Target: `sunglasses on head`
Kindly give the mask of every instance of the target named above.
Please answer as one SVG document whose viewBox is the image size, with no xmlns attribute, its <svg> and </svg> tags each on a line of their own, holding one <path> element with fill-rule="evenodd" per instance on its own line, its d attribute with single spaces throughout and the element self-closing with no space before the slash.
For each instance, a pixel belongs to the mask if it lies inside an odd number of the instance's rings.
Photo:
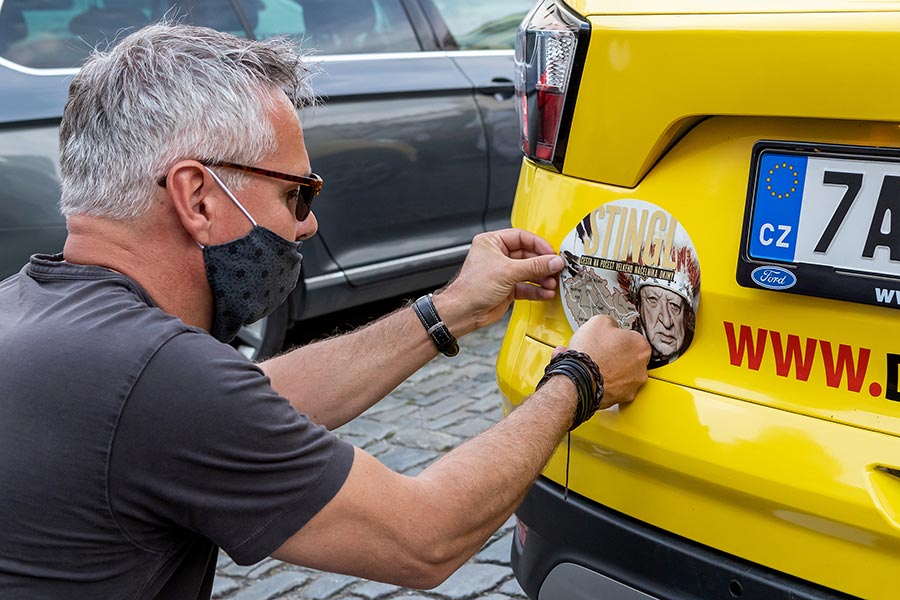
<svg viewBox="0 0 900 600">
<path fill-rule="evenodd" d="M 323 181 L 319 175 L 312 173 L 308 176 L 300 176 L 283 173 L 266 169 L 229 162 L 203 160 L 198 162 L 208 167 L 219 167 L 237 170 L 252 174 L 281 180 L 297 184 L 297 187 L 288 193 L 292 196 L 296 195 L 296 203 L 295 216 L 298 221 L 304 221 L 310 213 L 313 200 L 322 189 Z M 158 179 L 158 185 L 166 186 L 166 175 Z"/>
</svg>

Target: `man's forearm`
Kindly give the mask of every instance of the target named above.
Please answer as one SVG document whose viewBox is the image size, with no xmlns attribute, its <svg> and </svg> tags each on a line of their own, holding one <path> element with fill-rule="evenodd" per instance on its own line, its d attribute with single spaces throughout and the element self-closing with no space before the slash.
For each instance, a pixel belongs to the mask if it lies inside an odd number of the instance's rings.
<svg viewBox="0 0 900 600">
<path fill-rule="evenodd" d="M 332 570 L 410 587 L 434 587 L 472 556 L 518 505 L 572 421 L 577 393 L 571 381 L 564 376 L 552 378 L 542 389 L 495 426 L 453 450 L 414 478 L 394 473 L 362 450 L 357 449 L 353 466 L 340 492 L 306 525 L 274 554 L 275 558 L 320 569 Z"/>
<path fill-rule="evenodd" d="M 356 448 L 354 462 L 341 490 L 322 510 L 276 552 L 277 558 L 321 569 L 331 569 L 406 586 L 436 586 L 473 555 L 516 508 L 574 420 L 579 394 L 573 381 L 565 374 L 551 377 L 545 385 L 499 423 L 450 452 L 414 478 L 393 472 L 364 451 Z M 570 348 L 589 354 L 604 371 L 604 406 L 633 400 L 640 385 L 646 380 L 649 347 L 642 334 L 617 328 L 612 319 L 595 317 L 583 325 L 570 340 Z"/>
<path fill-rule="evenodd" d="M 413 373 L 437 355 L 437 349 L 411 307 L 406 307 L 354 332 L 305 346 L 264 362 L 260 365 L 271 380 L 273 388 L 291 401 L 297 410 L 309 415 L 312 420 L 333 429 L 353 419 L 389 393 Z M 474 327 L 466 318 L 465 311 L 443 295 L 433 297 L 437 310 L 455 336 L 462 336 Z"/>
<path fill-rule="evenodd" d="M 297 350 L 262 364 L 275 389 L 315 421 L 331 428 L 339 426 L 362 413 L 437 354 L 436 348 L 412 309 L 407 307 L 361 331 Z M 458 338 L 475 329 L 496 322 L 507 310 L 514 299 L 548 300 L 556 296 L 556 275 L 565 263 L 546 241 L 522 230 L 509 229 L 477 235 L 457 278 L 432 299 L 438 314 L 453 336 Z"/>
<path fill-rule="evenodd" d="M 566 377 L 554 377 L 535 395 L 490 429 L 450 452 L 420 474 L 417 479 L 432 492 L 426 495 L 435 501 L 434 514 L 455 515 L 451 520 L 435 519 L 429 523 L 436 528 L 447 527 L 445 531 L 435 531 L 434 539 L 446 544 L 446 552 L 454 570 L 476 552 L 518 506 L 571 424 L 577 402 L 577 394 L 573 383 Z"/>
</svg>

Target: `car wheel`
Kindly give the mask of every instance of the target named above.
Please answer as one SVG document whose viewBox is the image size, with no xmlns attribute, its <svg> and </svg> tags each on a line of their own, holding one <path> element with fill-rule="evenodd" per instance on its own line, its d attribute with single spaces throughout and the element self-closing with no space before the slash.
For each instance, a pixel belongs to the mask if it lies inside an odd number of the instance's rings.
<svg viewBox="0 0 900 600">
<path fill-rule="evenodd" d="M 268 316 L 241 328 L 231 345 L 251 360 L 258 361 L 268 358 L 282 350 L 289 322 L 289 301 L 286 301 Z"/>
</svg>

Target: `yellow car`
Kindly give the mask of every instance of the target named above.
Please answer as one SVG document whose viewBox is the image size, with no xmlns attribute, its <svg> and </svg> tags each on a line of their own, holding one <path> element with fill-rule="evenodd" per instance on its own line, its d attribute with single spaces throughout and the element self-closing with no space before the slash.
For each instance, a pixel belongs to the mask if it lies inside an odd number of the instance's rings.
<svg viewBox="0 0 900 600">
<path fill-rule="evenodd" d="M 518 511 L 512 562 L 519 581 L 530 598 L 700 598 L 900 598 L 900 204 L 900 2 L 840 0 L 569 0 L 541 0 L 524 20 L 517 36 L 516 85 L 524 159 L 511 221 L 546 238 L 566 259 L 557 302 L 516 304 L 498 361 L 499 382 L 508 412 L 532 393 L 555 346 L 566 344 L 575 329 L 594 314 L 606 314 L 647 336 L 653 351 L 649 381 L 631 405 L 599 413 L 572 433 L 569 460 L 564 442 Z"/>
</svg>

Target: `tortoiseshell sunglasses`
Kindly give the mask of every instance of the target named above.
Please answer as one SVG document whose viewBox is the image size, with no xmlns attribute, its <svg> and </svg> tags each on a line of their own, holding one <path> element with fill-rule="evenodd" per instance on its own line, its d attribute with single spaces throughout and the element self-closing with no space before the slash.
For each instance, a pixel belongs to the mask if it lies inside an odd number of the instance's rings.
<svg viewBox="0 0 900 600">
<path fill-rule="evenodd" d="M 319 175 L 312 173 L 308 176 L 298 176 L 256 167 L 227 162 L 201 160 L 200 163 L 208 167 L 222 167 L 241 171 L 256 175 L 277 179 L 297 184 L 297 188 L 288 193 L 292 195 L 296 194 L 296 203 L 295 216 L 298 221 L 304 221 L 310 213 L 313 200 L 322 189 L 323 181 Z M 166 175 L 157 180 L 160 186 L 166 186 Z"/>
</svg>

